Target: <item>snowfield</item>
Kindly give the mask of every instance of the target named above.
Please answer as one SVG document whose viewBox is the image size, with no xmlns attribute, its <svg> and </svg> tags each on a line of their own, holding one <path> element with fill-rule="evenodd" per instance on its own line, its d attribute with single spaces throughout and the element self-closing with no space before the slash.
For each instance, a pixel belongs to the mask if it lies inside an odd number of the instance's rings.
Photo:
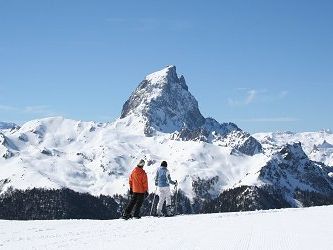
<svg viewBox="0 0 333 250">
<path fill-rule="evenodd" d="M 132 249 L 254 249 L 317 249 L 333 249 L 333 229 L 332 225 L 333 217 L 333 206 L 289 209 L 247 212 L 179 216 L 168 218 L 162 218 L 146 217 L 139 220 L 133 220 L 125 221 L 120 219 L 107 221 L 83 220 L 34 221 L 0 221 L 0 249 L 7 249 Z"/>
</svg>

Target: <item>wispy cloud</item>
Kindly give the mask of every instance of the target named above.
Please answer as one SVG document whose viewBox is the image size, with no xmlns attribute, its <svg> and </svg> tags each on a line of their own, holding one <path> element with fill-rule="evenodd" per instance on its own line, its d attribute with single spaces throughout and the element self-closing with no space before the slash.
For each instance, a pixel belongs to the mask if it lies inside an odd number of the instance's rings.
<svg viewBox="0 0 333 250">
<path fill-rule="evenodd" d="M 0 111 L 4 112 L 8 112 L 15 111 L 18 109 L 16 107 L 5 105 L 0 105 Z"/>
<path fill-rule="evenodd" d="M 289 93 L 288 91 L 284 90 L 285 91 L 281 91 L 278 95 L 279 98 L 282 99 L 286 97 Z"/>
<path fill-rule="evenodd" d="M 37 115 L 35 114 L 46 116 L 52 116 L 57 115 L 57 112 L 52 111 L 49 107 L 44 105 L 30 106 L 19 107 L 15 106 L 3 105 L 0 104 L 0 112 L 7 112 L 21 114 L 32 114 Z"/>
<path fill-rule="evenodd" d="M 45 106 L 42 105 L 38 106 L 27 106 L 23 108 L 23 112 L 27 113 L 36 114 L 53 115 L 56 113 L 52 111 L 51 111 L 48 106 Z"/>
<path fill-rule="evenodd" d="M 247 95 L 245 100 L 245 104 L 248 105 L 252 103 L 255 99 L 258 92 L 256 91 L 258 90 L 251 90 L 247 92 Z"/>
<path fill-rule="evenodd" d="M 240 97 L 236 99 L 233 98 L 229 98 L 228 101 L 229 106 L 245 106 L 250 104 L 254 102 L 258 94 L 259 93 L 265 91 L 263 90 L 259 90 L 243 88 L 237 88 L 238 93 L 239 92 L 242 92 L 242 96 L 240 99 Z"/>
<path fill-rule="evenodd" d="M 281 91 L 276 93 L 265 89 L 258 89 L 240 88 L 236 88 L 237 96 L 235 97 L 229 97 L 227 101 L 229 106 L 247 106 L 257 101 L 258 102 L 272 102 L 281 100 L 285 98 L 289 95 L 289 92 L 286 90 Z"/>
<path fill-rule="evenodd" d="M 245 122 L 261 123 L 276 122 L 296 122 L 300 120 L 298 118 L 290 117 L 269 117 L 267 118 L 258 118 L 242 119 L 238 121 Z"/>
</svg>

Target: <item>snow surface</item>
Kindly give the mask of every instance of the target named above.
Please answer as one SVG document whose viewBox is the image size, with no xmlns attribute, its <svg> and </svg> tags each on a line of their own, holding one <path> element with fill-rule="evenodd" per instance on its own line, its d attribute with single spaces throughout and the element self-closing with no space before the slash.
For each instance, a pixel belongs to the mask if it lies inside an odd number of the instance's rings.
<svg viewBox="0 0 333 250">
<path fill-rule="evenodd" d="M 132 249 L 251 249 L 255 250 L 264 249 L 310 249 L 323 250 L 332 249 L 333 243 L 333 229 L 332 225 L 333 217 L 333 206 L 304 208 L 261 211 L 180 216 L 165 218 L 145 217 L 139 220 L 108 220 L 104 221 L 86 220 L 33 221 L 0 221 L 0 249 Z"/>
</svg>

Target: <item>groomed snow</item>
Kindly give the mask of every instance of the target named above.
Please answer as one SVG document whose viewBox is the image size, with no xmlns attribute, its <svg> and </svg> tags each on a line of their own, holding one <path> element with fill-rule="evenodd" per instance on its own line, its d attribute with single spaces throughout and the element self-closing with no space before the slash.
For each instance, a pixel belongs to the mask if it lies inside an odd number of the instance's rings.
<svg viewBox="0 0 333 250">
<path fill-rule="evenodd" d="M 7 249 L 132 249 L 255 249 L 310 249 L 323 250 L 332 249 L 333 243 L 333 229 L 332 225 L 333 217 L 333 206 L 320 207 L 274 210 L 264 211 L 180 216 L 167 218 L 152 218 L 147 217 L 140 220 L 113 220 L 105 221 L 83 220 L 37 221 L 0 221 L 0 249 Z"/>
</svg>

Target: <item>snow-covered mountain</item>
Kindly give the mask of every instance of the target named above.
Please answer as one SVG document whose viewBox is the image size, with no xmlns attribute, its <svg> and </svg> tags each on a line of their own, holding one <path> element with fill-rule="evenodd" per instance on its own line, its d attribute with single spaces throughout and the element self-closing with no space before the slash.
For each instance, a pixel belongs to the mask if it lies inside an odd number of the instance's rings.
<svg viewBox="0 0 333 250">
<path fill-rule="evenodd" d="M 183 76 L 178 77 L 175 66 L 168 66 L 160 71 L 150 74 L 143 80 L 125 103 L 121 114 L 121 118 L 132 116 L 137 120 L 143 123 L 145 127 L 144 131 L 146 135 L 154 135 L 156 131 L 168 133 L 179 131 L 183 128 L 195 129 L 201 126 L 205 123 L 205 119 L 201 114 L 198 107 L 198 103 L 188 90 L 188 87 Z"/>
<path fill-rule="evenodd" d="M 294 143 L 301 142 L 302 147 L 304 151 L 309 157 L 311 160 L 321 162 L 329 166 L 333 166 L 333 133 L 329 129 L 325 130 L 322 130 L 318 132 L 308 132 L 298 133 L 288 132 L 266 133 L 258 133 L 253 135 L 262 145 L 265 153 L 269 155 L 275 152 L 287 143 Z"/>
<path fill-rule="evenodd" d="M 145 158 L 148 164 L 145 168 L 149 178 L 150 191 L 154 191 L 153 178 L 156 169 L 162 160 L 167 160 L 172 177 L 178 181 L 184 196 L 201 204 L 197 210 L 201 210 L 204 201 L 227 197 L 229 192 L 238 192 L 234 195 L 243 199 L 243 186 L 262 188 L 268 186 L 280 192 L 282 199 L 287 198 L 293 206 L 301 203 L 294 202 L 296 191 L 311 191 L 330 196 L 333 189 L 333 172 L 331 167 L 333 136 L 328 132 L 321 132 L 325 140 L 316 133 L 310 134 L 275 133 L 250 135 L 231 123 L 220 123 L 212 118 L 204 118 L 200 112 L 197 101 L 191 94 L 183 76 L 177 75 L 175 66 L 170 66 L 146 76 L 124 104 L 120 118 L 112 123 L 83 122 L 57 117 L 53 117 L 31 121 L 13 129 L 0 130 L 0 194 L 10 189 L 19 189 L 24 190 L 34 188 L 59 189 L 66 188 L 82 193 L 86 192 L 95 195 L 106 195 L 125 194 L 128 189 L 127 179 L 130 172 L 140 158 Z M 248 198 L 259 190 L 250 188 Z M 290 144 L 298 141 L 302 141 L 302 147 L 298 144 Z M 274 203 L 267 208 L 274 208 Z"/>
<path fill-rule="evenodd" d="M 16 124 L 14 123 L 3 122 L 0 122 L 0 131 L 3 130 L 7 130 L 16 129 L 20 127 Z"/>
<path fill-rule="evenodd" d="M 275 153 L 270 161 L 261 169 L 259 177 L 265 182 L 269 182 L 273 185 L 286 190 L 292 195 L 297 189 L 308 191 L 312 191 L 324 194 L 333 195 L 333 182 L 330 175 L 332 168 L 326 166 L 322 163 L 311 161 L 304 152 L 301 146 L 301 143 L 286 144 L 279 152 Z"/>
</svg>

